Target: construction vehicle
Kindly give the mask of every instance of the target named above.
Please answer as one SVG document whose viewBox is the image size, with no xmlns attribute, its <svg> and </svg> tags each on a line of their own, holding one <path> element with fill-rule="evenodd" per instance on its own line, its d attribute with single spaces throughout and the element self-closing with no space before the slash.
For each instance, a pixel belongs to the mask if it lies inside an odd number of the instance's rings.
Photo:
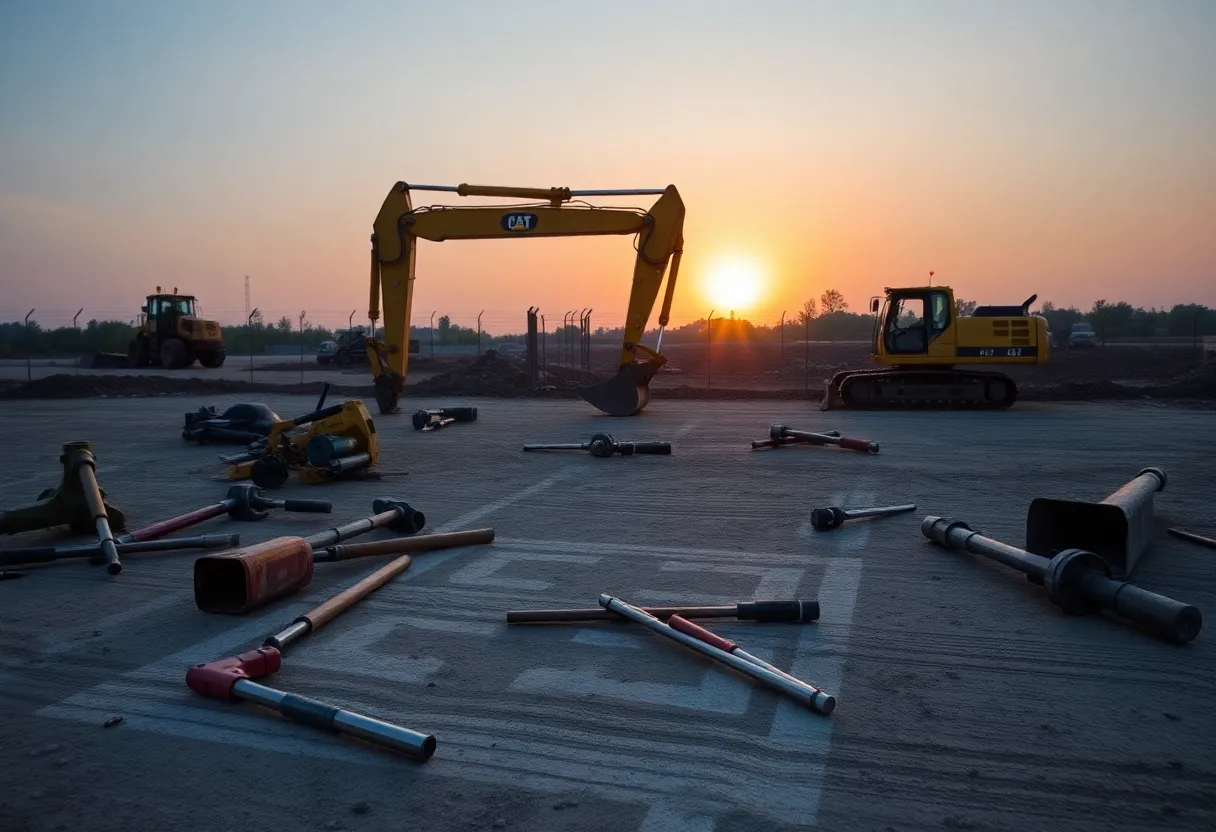
<svg viewBox="0 0 1216 832">
<path fill-rule="evenodd" d="M 366 360 L 366 349 L 364 345 L 367 335 L 366 328 L 361 326 L 356 328 L 337 330 L 334 334 L 334 340 L 323 342 L 322 347 L 316 357 L 318 363 L 323 365 L 330 364 L 342 365 L 351 364 Z"/>
<path fill-rule="evenodd" d="M 1038 295 L 1033 295 L 1019 306 L 978 306 L 970 316 L 959 317 L 952 288 L 943 286 L 905 288 L 885 288 L 885 299 L 871 298 L 871 312 L 874 316 L 871 357 L 885 368 L 841 371 L 829 381 L 820 410 L 840 408 L 865 409 L 913 408 L 978 409 L 1006 409 L 1015 402 L 1017 386 L 1008 375 L 995 371 L 960 369 L 955 365 L 1042 364 L 1050 359 L 1046 318 L 1030 315 L 1029 308 Z"/>
<path fill-rule="evenodd" d="M 411 185 L 398 181 L 390 190 L 374 222 L 371 239 L 370 318 L 374 326 L 379 317 L 383 292 L 384 326 L 383 341 L 370 336 L 365 343 L 381 414 L 396 412 L 403 389 L 409 354 L 407 341 L 412 308 L 417 240 L 432 241 L 606 235 L 636 235 L 637 255 L 617 375 L 611 379 L 579 390 L 581 397 L 608 415 L 625 416 L 639 414 L 650 401 L 649 382 L 667 360 L 660 354 L 663 331 L 668 322 L 683 244 L 684 204 L 674 184 L 662 189 L 588 190 L 462 185 L 454 186 Z M 536 200 L 540 203 L 497 205 L 413 207 L 412 191 L 448 192 L 464 197 L 490 197 Z M 582 197 L 659 195 L 650 209 L 593 206 L 583 201 Z M 640 343 L 670 260 L 671 269 L 659 319 L 660 329 L 654 350 Z"/>
<path fill-rule="evenodd" d="M 140 324 L 128 346 L 128 366 L 132 368 L 159 366 L 169 370 L 190 367 L 196 360 L 206 368 L 219 368 L 227 356 L 219 322 L 198 317 L 196 297 L 179 294 L 176 286 L 172 294 L 162 293 L 161 286 L 156 286 L 156 294 L 148 295 L 145 306 L 141 308 Z"/>
</svg>

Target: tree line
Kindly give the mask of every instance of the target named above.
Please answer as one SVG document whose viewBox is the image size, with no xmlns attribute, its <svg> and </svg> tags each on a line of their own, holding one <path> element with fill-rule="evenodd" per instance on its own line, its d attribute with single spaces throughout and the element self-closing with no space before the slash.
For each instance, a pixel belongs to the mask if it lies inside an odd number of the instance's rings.
<svg viewBox="0 0 1216 832">
<path fill-rule="evenodd" d="M 665 342 L 678 343 L 699 340 L 777 340 L 783 336 L 788 340 L 869 340 L 874 322 L 871 315 L 851 312 L 841 292 L 828 288 L 817 298 L 808 298 L 793 315 L 767 325 L 732 316 L 701 319 L 665 331 Z M 1138 337 L 1196 337 L 1216 335 L 1216 310 L 1200 304 L 1177 304 L 1169 308 L 1143 308 L 1121 301 L 1112 303 L 1100 298 L 1086 311 L 1045 302 L 1031 313 L 1045 318 L 1052 333 L 1065 333 L 1074 322 L 1088 322 L 1100 339 Z M 73 356 L 98 352 L 125 352 L 136 327 L 134 322 L 92 320 L 82 327 L 42 328 L 36 321 L 0 323 L 0 358 Z M 335 331 L 309 322 L 306 317 L 294 321 L 286 316 L 270 325 L 257 312 L 249 324 L 222 326 L 229 353 L 264 353 L 270 346 L 298 346 L 313 353 L 323 341 L 335 339 Z M 477 345 L 478 329 L 453 323 L 447 314 L 438 319 L 434 334 L 436 345 Z M 494 335 L 481 332 L 482 348 L 524 340 L 523 332 Z M 597 327 L 592 336 L 596 342 L 616 341 L 623 337 L 623 328 Z M 412 326 L 410 337 L 418 340 L 423 351 L 430 342 L 431 328 Z M 579 328 L 575 325 L 549 333 L 548 338 L 577 338 Z M 956 297 L 958 315 L 968 315 L 977 307 L 975 302 Z"/>
</svg>

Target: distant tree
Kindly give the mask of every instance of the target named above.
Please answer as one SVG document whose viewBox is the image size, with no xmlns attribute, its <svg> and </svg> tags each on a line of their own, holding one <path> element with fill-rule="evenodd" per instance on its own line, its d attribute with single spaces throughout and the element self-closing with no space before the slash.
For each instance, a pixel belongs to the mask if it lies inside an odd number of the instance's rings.
<svg viewBox="0 0 1216 832">
<path fill-rule="evenodd" d="M 828 289 L 821 295 L 820 300 L 823 315 L 830 315 L 848 310 L 848 305 L 842 293 L 835 289 Z"/>
<path fill-rule="evenodd" d="M 816 317 L 817 313 L 817 302 L 813 297 L 805 301 L 797 314 L 797 318 L 800 323 L 805 326 L 808 322 Z"/>
<path fill-rule="evenodd" d="M 965 300 L 956 296 L 956 316 L 961 317 L 971 316 L 978 304 L 974 301 Z"/>
<path fill-rule="evenodd" d="M 294 329 L 292 321 L 289 316 L 283 315 L 275 326 L 281 333 L 291 333 Z"/>
</svg>

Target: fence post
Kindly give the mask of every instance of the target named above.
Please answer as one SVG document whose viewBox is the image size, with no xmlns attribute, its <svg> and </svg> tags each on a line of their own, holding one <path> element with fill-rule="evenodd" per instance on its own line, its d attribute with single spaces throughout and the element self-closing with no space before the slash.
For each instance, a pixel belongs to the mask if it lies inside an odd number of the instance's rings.
<svg viewBox="0 0 1216 832">
<path fill-rule="evenodd" d="M 434 357 L 434 335 L 435 337 L 434 318 L 437 311 L 433 311 L 430 317 L 430 326 L 429 331 L 431 356 Z M 407 345 L 407 352 L 408 350 L 408 343 Z"/>
<path fill-rule="evenodd" d="M 299 333 L 300 343 L 299 347 L 300 351 L 300 382 L 303 383 L 304 377 L 304 349 L 303 328 L 303 324 L 306 312 L 302 310 L 299 316 Z"/>
<path fill-rule="evenodd" d="M 481 320 L 485 310 L 482 310 L 477 317 L 477 355 L 480 356 L 481 352 L 481 335 L 482 331 L 481 326 Z"/>
<path fill-rule="evenodd" d="M 784 369 L 784 323 L 786 312 L 787 311 L 783 310 L 780 321 L 780 341 L 779 364 L 779 370 Z"/>
<path fill-rule="evenodd" d="M 78 339 L 78 346 L 83 346 L 83 342 L 81 338 L 78 323 L 78 318 L 83 311 L 82 307 L 76 314 L 73 319 L 73 328 L 76 332 Z M 84 358 L 82 353 L 78 357 L 75 368 L 74 374 L 78 375 L 80 361 Z"/>
<path fill-rule="evenodd" d="M 711 310 L 707 319 L 707 352 L 706 356 L 707 362 L 707 387 L 711 387 L 712 341 L 712 317 L 715 310 Z"/>
<path fill-rule="evenodd" d="M 810 318 L 808 314 L 804 324 L 804 392 L 809 394 L 809 346 L 810 342 L 809 335 L 809 330 Z"/>
<path fill-rule="evenodd" d="M 258 314 L 258 310 L 256 307 L 247 318 L 247 329 L 249 341 L 250 365 L 249 363 L 250 382 L 253 383 L 254 365 L 254 356 L 252 318 Z"/>
<path fill-rule="evenodd" d="M 540 318 L 542 330 L 541 337 L 542 371 L 547 375 L 547 326 L 545 322 L 545 316 L 542 314 Z"/>
<path fill-rule="evenodd" d="M 25 317 L 25 333 L 27 365 L 27 381 L 32 381 L 31 356 L 31 344 L 32 340 L 31 335 L 30 318 L 36 309 L 31 309 Z"/>
</svg>

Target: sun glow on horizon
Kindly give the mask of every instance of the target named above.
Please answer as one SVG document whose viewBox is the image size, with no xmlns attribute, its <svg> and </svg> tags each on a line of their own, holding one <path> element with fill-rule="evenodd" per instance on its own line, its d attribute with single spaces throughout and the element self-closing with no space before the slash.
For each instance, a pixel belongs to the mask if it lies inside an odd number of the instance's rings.
<svg viewBox="0 0 1216 832">
<path fill-rule="evenodd" d="M 761 267 L 754 261 L 739 257 L 732 257 L 720 260 L 708 269 L 705 280 L 704 290 L 710 302 L 728 310 L 738 311 L 750 309 L 761 297 L 765 283 Z"/>
</svg>

